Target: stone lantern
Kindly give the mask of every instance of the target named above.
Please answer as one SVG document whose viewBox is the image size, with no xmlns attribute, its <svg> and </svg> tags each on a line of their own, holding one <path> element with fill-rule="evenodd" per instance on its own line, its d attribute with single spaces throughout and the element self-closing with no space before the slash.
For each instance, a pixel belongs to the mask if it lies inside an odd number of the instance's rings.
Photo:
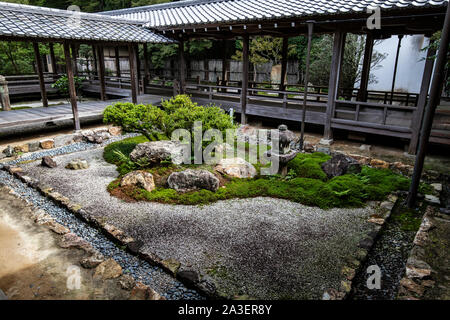
<svg viewBox="0 0 450 320">
<path fill-rule="evenodd" d="M 272 151 L 268 151 L 267 154 L 272 160 L 272 161 L 277 160 L 279 165 L 278 173 L 283 176 L 287 176 L 287 163 L 294 158 L 299 152 L 298 150 L 294 150 L 290 147 L 292 143 L 295 139 L 295 134 L 291 131 L 290 131 L 286 125 L 283 124 L 278 127 L 278 140 L 279 146 L 278 144 L 279 149 L 278 153 Z"/>
</svg>

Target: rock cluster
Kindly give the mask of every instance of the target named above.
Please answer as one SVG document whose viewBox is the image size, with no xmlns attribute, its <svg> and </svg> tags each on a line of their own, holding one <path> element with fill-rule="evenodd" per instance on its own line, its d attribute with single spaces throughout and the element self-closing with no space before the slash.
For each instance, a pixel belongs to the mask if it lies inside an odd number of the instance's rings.
<svg viewBox="0 0 450 320">
<path fill-rule="evenodd" d="M 93 143 L 100 144 L 107 140 L 111 137 L 111 135 L 108 130 L 109 129 L 103 128 L 99 129 L 82 131 L 81 134 L 84 140 L 87 142 Z"/>
<path fill-rule="evenodd" d="M 49 168 L 53 168 L 57 167 L 57 163 L 50 157 L 48 156 L 46 156 L 42 158 L 41 165 Z"/>
<path fill-rule="evenodd" d="M 179 172 L 173 172 L 169 177 L 167 181 L 169 187 L 176 190 L 180 192 L 184 192 L 203 189 L 209 190 L 215 192 L 219 187 L 220 181 L 215 175 L 208 171 L 204 170 L 196 170 L 189 169 Z"/>
</svg>

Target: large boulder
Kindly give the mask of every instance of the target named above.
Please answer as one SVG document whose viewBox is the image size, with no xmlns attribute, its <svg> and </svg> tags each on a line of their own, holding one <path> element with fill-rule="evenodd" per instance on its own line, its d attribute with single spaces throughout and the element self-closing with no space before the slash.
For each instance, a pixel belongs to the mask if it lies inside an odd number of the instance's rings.
<svg viewBox="0 0 450 320">
<path fill-rule="evenodd" d="M 251 164 L 241 158 L 224 158 L 216 165 L 215 170 L 221 173 L 232 177 L 241 178 L 251 178 L 255 177 L 256 173 L 257 173 L 255 167 Z"/>
<path fill-rule="evenodd" d="M 178 164 L 182 163 L 183 157 L 183 150 L 186 148 L 178 141 L 154 141 L 142 143 L 137 145 L 130 155 L 130 159 L 135 162 L 143 159 L 147 159 L 151 163 L 159 163 L 162 161 L 170 159 L 175 163 Z"/>
<path fill-rule="evenodd" d="M 189 169 L 179 172 L 173 172 L 169 177 L 167 181 L 169 187 L 176 190 L 180 192 L 184 192 L 202 189 L 206 189 L 215 192 L 219 187 L 220 181 L 215 175 L 208 171 L 204 170 L 196 170 Z"/>
<path fill-rule="evenodd" d="M 145 190 L 150 191 L 154 190 L 155 189 L 155 185 L 153 176 L 151 173 L 144 171 L 134 171 L 127 174 L 122 178 L 121 182 L 121 186 L 134 186 L 145 189 Z"/>
<path fill-rule="evenodd" d="M 361 166 L 358 161 L 354 159 L 343 154 L 335 154 L 331 159 L 326 162 L 322 164 L 322 170 L 326 173 L 328 178 L 332 178 L 336 176 L 340 176 L 349 173 L 359 173 L 361 170 Z"/>
</svg>

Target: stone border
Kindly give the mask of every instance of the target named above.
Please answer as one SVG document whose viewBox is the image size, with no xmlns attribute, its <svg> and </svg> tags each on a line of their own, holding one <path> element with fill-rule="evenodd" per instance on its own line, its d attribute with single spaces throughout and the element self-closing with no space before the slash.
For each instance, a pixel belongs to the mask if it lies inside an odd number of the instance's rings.
<svg viewBox="0 0 450 320">
<path fill-rule="evenodd" d="M 24 154 L 36 152 L 42 150 L 48 150 L 65 146 L 83 141 L 95 143 L 102 143 L 103 141 L 108 139 L 112 136 L 119 136 L 122 132 L 121 127 L 102 127 L 91 130 L 84 130 L 70 134 L 65 134 L 54 137 L 56 138 L 51 138 L 34 141 L 13 147 L 9 145 L 6 149 L 0 151 L 0 159 L 2 162 L 9 161 L 12 159 L 18 159 Z"/>
<path fill-rule="evenodd" d="M 166 300 L 164 297 L 148 286 L 140 282 L 136 282 L 133 277 L 122 273 L 122 267 L 112 258 L 107 259 L 87 241 L 71 232 L 71 230 L 59 223 L 49 214 L 41 209 L 31 209 L 31 217 L 36 224 L 46 227 L 55 233 L 59 236 L 58 246 L 64 249 L 71 249 L 73 248 L 83 250 L 87 255 L 79 261 L 80 265 L 85 269 L 94 269 L 94 280 L 103 282 L 110 279 L 116 279 L 123 290 L 130 291 L 130 299 L 137 300 Z M 28 206 L 33 207 L 28 201 L 24 200 L 10 187 L 0 183 L 0 188 L 6 189 L 9 194 L 22 201 L 26 202 Z M 18 170 L 14 175 L 29 185 L 27 181 L 31 181 L 26 176 L 18 175 Z M 61 201 L 68 204 L 65 197 L 59 197 Z M 58 196 L 54 194 L 55 200 Z"/>
<path fill-rule="evenodd" d="M 372 202 L 372 206 L 375 212 L 371 215 L 367 221 L 373 224 L 373 230 L 367 234 L 367 237 L 360 241 L 356 257 L 350 256 L 346 258 L 347 265 L 342 268 L 341 273 L 341 284 L 339 290 L 333 289 L 328 289 L 323 293 L 322 300 L 345 300 L 349 295 L 352 290 L 352 283 L 356 274 L 362 271 L 361 269 L 365 262 L 370 251 L 388 218 L 389 218 L 398 199 L 398 197 L 395 193 L 391 193 L 388 197 L 386 201 L 382 201 Z"/>
<path fill-rule="evenodd" d="M 97 228 L 109 239 L 121 247 L 125 247 L 128 252 L 153 265 L 159 267 L 172 276 L 184 284 L 187 288 L 191 288 L 197 290 L 201 294 L 209 298 L 216 299 L 220 298 L 222 299 L 227 298 L 218 295 L 214 284 L 205 279 L 201 279 L 196 271 L 191 270 L 183 265 L 179 262 L 173 259 L 164 260 L 153 253 L 147 252 L 142 248 L 143 244 L 141 241 L 135 239 L 128 235 L 123 231 L 108 223 L 103 219 L 92 216 L 80 205 L 71 201 L 70 199 L 53 190 L 53 188 L 43 185 L 37 180 L 26 175 L 20 167 L 16 166 L 4 166 L 3 169 L 26 184 L 30 187 L 40 192 L 41 194 L 60 206 L 68 210 L 78 218 L 93 227 Z"/>
<path fill-rule="evenodd" d="M 426 288 L 432 288 L 435 283 L 431 278 L 432 268 L 424 261 L 422 252 L 424 247 L 427 245 L 429 240 L 428 235 L 428 231 L 433 228 L 433 225 L 430 218 L 436 209 L 436 208 L 428 204 L 419 229 L 416 234 L 413 242 L 414 246 L 411 250 L 406 264 L 404 277 L 400 280 L 400 284 L 397 296 L 397 299 L 404 300 L 419 300 L 422 298 Z"/>
</svg>

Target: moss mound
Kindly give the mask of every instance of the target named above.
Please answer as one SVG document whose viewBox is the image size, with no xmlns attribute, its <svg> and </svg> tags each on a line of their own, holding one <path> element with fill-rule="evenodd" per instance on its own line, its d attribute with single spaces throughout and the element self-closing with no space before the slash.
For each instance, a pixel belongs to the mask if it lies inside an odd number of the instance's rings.
<svg viewBox="0 0 450 320">
<path fill-rule="evenodd" d="M 141 200 L 165 203 L 190 205 L 205 204 L 221 200 L 236 198 L 246 198 L 264 196 L 285 199 L 311 206 L 317 206 L 324 209 L 336 207 L 362 207 L 367 200 L 381 200 L 394 190 L 407 190 L 409 186 L 409 179 L 393 172 L 388 169 L 379 169 L 367 167 L 363 167 L 360 174 L 347 174 L 327 180 L 326 175 L 321 168 L 321 164 L 332 158 L 324 153 L 300 154 L 288 164 L 289 172 L 288 176 L 284 178 L 279 176 L 258 176 L 253 179 L 232 179 L 225 176 L 221 181 L 222 188 L 215 192 L 206 190 L 184 193 L 179 193 L 172 189 L 165 188 L 165 181 L 171 172 L 183 170 L 187 168 L 195 168 L 199 166 L 189 165 L 176 166 L 170 163 L 163 163 L 156 167 L 147 168 L 138 167 L 127 158 L 137 144 L 148 141 L 144 136 L 125 139 L 111 144 L 105 148 L 104 155 L 106 162 L 118 165 L 118 171 L 122 175 L 132 170 L 143 169 L 154 174 L 157 188 L 151 192 L 136 188 L 120 188 L 120 178 L 114 181 L 108 186 L 108 190 L 114 195 L 130 201 Z M 201 167 L 210 171 L 212 168 Z"/>
</svg>

